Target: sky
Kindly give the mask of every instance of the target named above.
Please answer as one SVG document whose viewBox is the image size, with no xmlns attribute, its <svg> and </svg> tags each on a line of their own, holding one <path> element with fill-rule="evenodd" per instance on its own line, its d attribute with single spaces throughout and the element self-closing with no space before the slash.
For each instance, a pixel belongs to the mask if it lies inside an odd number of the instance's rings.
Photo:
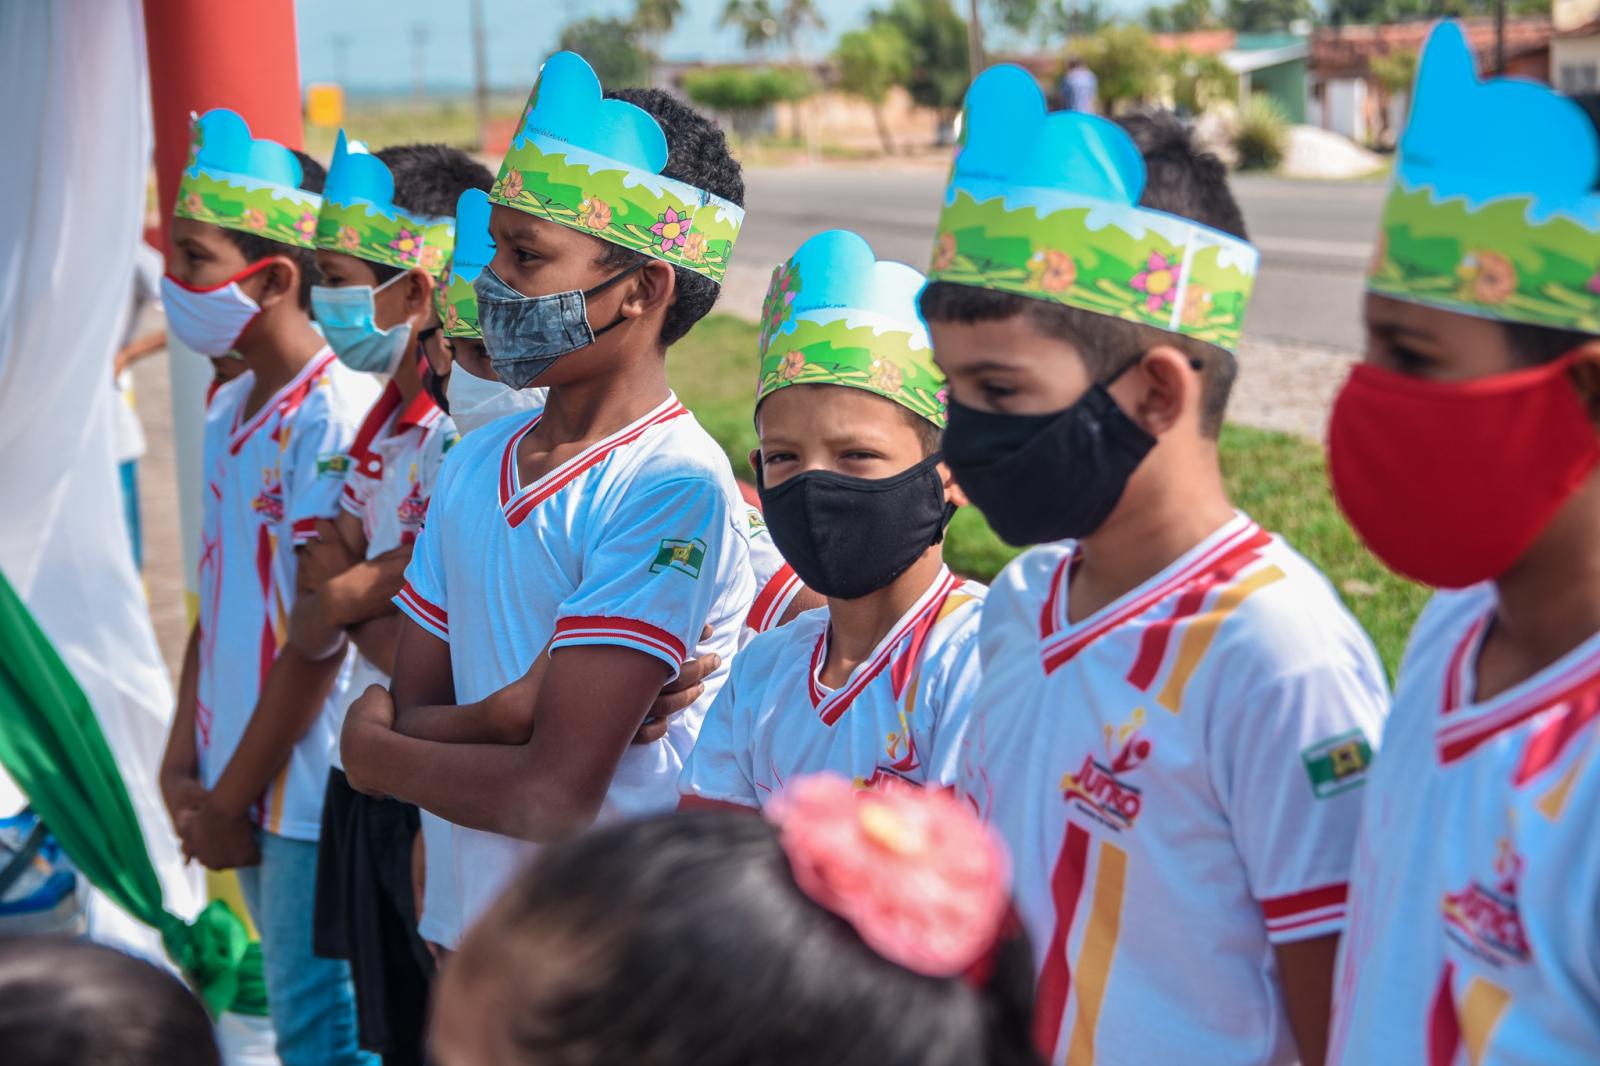
<svg viewBox="0 0 1600 1066">
<path fill-rule="evenodd" d="M 302 82 L 345 79 L 347 91 L 358 92 L 410 92 L 417 58 L 415 40 L 420 33 L 423 85 L 429 93 L 459 92 L 473 85 L 469 0 L 296 0 Z M 517 93 L 526 92 L 541 61 L 554 47 L 563 24 L 588 15 L 624 15 L 632 10 L 632 0 L 484 0 L 489 84 L 493 87 Z M 685 0 L 685 13 L 661 50 L 667 59 L 731 60 L 745 56 L 736 30 L 717 26 L 724 0 Z M 819 56 L 830 50 L 838 34 L 863 25 L 874 0 L 815 0 L 828 25 L 824 31 L 810 35 L 806 51 Z M 1143 0 L 1112 0 L 1108 8 L 1138 8 Z"/>
</svg>

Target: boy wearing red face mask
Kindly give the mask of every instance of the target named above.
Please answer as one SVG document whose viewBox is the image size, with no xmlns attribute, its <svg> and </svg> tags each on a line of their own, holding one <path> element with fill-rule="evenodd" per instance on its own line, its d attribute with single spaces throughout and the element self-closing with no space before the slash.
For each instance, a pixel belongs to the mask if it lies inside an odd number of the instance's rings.
<svg viewBox="0 0 1600 1066">
<path fill-rule="evenodd" d="M 322 167 L 270 141 L 253 140 L 242 117 L 220 108 L 198 117 L 172 223 L 169 272 L 162 285 L 170 330 L 191 349 L 215 359 L 238 359 L 246 371 L 216 390 L 206 410 L 199 614 L 185 654 L 175 715 L 162 767 L 162 793 L 189 854 L 215 869 L 241 867 L 238 878 L 262 942 L 263 960 L 279 1054 L 285 1065 L 367 1062 L 357 1048 L 348 964 L 311 956 L 312 894 L 328 754 L 336 729 L 342 655 L 317 663 L 285 647 L 287 620 L 302 575 L 302 547 L 314 534 L 315 521 L 335 512 L 346 469 L 346 452 L 378 389 L 364 377 L 342 367 L 311 323 L 308 308 Z M 298 739 L 287 759 L 258 769 L 266 789 L 227 787 L 247 727 L 256 719 L 282 724 Z"/>
<path fill-rule="evenodd" d="M 1542 86 L 1507 80 L 1479 81 L 1459 27 L 1447 23 L 1434 30 L 1424 54 L 1366 297 L 1368 353 L 1337 400 L 1330 430 L 1330 469 L 1340 504 L 1374 552 L 1396 571 L 1441 589 L 1415 626 L 1380 758 L 1367 788 L 1351 888 L 1351 924 L 1341 951 L 1330 1061 L 1342 1063 L 1572 1063 L 1600 1061 L 1600 971 L 1594 951 L 1600 916 L 1600 841 L 1592 818 L 1600 802 L 1600 448 L 1600 194 L 1595 193 L 1600 139 L 1581 109 Z"/>
</svg>

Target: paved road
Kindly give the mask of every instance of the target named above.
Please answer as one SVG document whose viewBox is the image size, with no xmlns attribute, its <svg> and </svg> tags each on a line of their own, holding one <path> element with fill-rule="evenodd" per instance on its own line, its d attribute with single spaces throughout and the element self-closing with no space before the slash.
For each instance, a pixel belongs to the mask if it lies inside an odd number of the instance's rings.
<svg viewBox="0 0 1600 1066">
<path fill-rule="evenodd" d="M 1247 335 L 1258 340 L 1288 341 L 1349 350 L 1360 348 L 1359 294 L 1385 189 L 1377 183 L 1318 183 L 1246 177 L 1234 180 L 1252 237 L 1263 251 L 1263 269 L 1246 326 Z M 807 236 L 830 227 L 852 228 L 868 238 L 880 256 L 925 265 L 944 179 L 943 172 L 932 168 L 895 170 L 799 167 L 790 169 L 753 169 L 747 173 L 747 220 L 733 264 L 741 276 L 728 286 L 727 310 L 754 315 L 767 274 Z"/>
</svg>

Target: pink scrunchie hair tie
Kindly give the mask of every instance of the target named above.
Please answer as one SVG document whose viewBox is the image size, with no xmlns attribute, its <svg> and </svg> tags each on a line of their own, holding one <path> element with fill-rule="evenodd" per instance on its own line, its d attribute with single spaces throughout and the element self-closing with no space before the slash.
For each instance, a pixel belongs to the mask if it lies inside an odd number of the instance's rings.
<svg viewBox="0 0 1600 1066">
<path fill-rule="evenodd" d="M 945 978 L 976 972 L 992 957 L 1009 911 L 1009 862 L 1003 846 L 967 805 L 950 794 L 903 783 L 881 791 L 859 790 L 838 774 L 823 774 L 797 779 L 764 810 L 777 827 L 798 887 L 813 901 L 850 924 L 863 941 L 880 956 L 920 975 Z"/>
</svg>

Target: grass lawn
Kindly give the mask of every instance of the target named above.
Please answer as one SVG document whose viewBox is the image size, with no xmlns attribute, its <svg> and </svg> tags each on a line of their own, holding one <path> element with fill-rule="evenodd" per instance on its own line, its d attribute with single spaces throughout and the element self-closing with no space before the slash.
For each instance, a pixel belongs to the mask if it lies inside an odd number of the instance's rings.
<svg viewBox="0 0 1600 1066">
<path fill-rule="evenodd" d="M 1328 575 L 1375 642 L 1392 674 L 1397 669 L 1407 632 L 1426 598 L 1426 591 L 1388 573 L 1358 541 L 1334 504 L 1325 475 L 1322 448 L 1316 443 L 1284 434 L 1228 425 L 1221 440 L 1224 473 L 1234 502 L 1267 528 L 1282 534 Z M 746 455 L 757 444 L 752 418 L 757 327 L 729 315 L 716 314 L 709 317 L 670 351 L 669 372 L 679 397 L 726 450 L 740 478 L 752 477 Z M 993 535 L 977 509 L 968 507 L 957 514 L 946 542 L 946 558 L 954 570 L 988 582 L 1016 552 Z"/>
</svg>

